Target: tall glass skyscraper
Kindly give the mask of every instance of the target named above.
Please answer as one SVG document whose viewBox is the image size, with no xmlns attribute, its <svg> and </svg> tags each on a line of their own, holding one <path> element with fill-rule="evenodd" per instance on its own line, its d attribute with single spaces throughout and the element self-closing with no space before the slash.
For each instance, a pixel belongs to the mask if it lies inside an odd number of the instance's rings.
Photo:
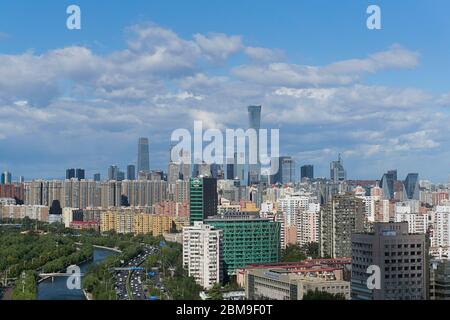
<svg viewBox="0 0 450 320">
<path fill-rule="evenodd" d="M 127 168 L 127 180 L 136 180 L 135 166 L 133 165 L 128 165 Z"/>
<path fill-rule="evenodd" d="M 248 106 L 249 124 L 249 128 L 255 130 L 257 138 L 256 144 L 258 145 L 254 146 L 249 144 L 249 151 L 253 149 L 257 152 L 257 163 L 249 163 L 248 170 L 248 183 L 249 185 L 260 182 L 261 167 L 260 163 L 260 159 L 259 140 L 260 142 L 259 132 L 261 125 L 261 112 L 262 106 Z"/>
<path fill-rule="evenodd" d="M 409 173 L 403 183 L 404 187 L 404 191 L 406 194 L 407 199 L 414 200 L 420 200 L 419 185 L 419 174 L 417 173 Z"/>
<path fill-rule="evenodd" d="M 314 178 L 314 166 L 312 165 L 305 165 L 301 167 L 301 179 L 307 178 L 311 180 L 315 179 Z"/>
<path fill-rule="evenodd" d="M 335 182 L 344 181 L 347 179 L 346 172 L 345 167 L 344 169 L 343 161 L 341 157 L 339 154 L 338 161 L 332 161 L 330 165 L 330 179 Z"/>
<path fill-rule="evenodd" d="M 150 171 L 149 160 L 149 142 L 148 138 L 145 138 L 141 137 L 140 139 L 139 137 L 138 148 L 138 173 L 143 171 L 144 172 L 148 172 Z"/>
<path fill-rule="evenodd" d="M 391 170 L 386 173 L 385 173 L 381 179 L 380 186 L 382 188 L 383 192 L 383 198 L 386 200 L 394 199 L 395 192 L 394 187 L 394 185 L 397 180 L 397 170 Z"/>
</svg>

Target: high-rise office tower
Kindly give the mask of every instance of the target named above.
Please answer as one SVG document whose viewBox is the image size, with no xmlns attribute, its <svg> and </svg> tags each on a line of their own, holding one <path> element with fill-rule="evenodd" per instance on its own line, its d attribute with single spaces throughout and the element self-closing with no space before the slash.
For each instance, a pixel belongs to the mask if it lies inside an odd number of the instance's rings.
<svg viewBox="0 0 450 320">
<path fill-rule="evenodd" d="M 351 193 L 334 195 L 320 211 L 319 222 L 320 220 L 320 232 L 319 239 L 320 255 L 324 257 L 328 256 L 332 258 L 351 257 L 351 234 L 357 232 L 363 232 L 364 228 L 365 210 L 365 206 L 362 199 L 356 197 Z"/>
<path fill-rule="evenodd" d="M 67 180 L 75 178 L 75 169 L 71 168 L 73 169 L 67 169 L 66 172 L 66 179 L 69 179 Z"/>
<path fill-rule="evenodd" d="M 292 158 L 292 157 L 287 156 L 283 156 L 283 157 L 276 158 L 272 158 L 272 161 L 277 161 L 278 163 L 278 169 L 276 173 L 271 176 L 271 181 L 269 181 L 273 184 L 278 184 L 276 183 L 284 184 L 291 183 L 295 182 L 295 162 Z M 274 166 L 271 167 L 274 168 Z"/>
<path fill-rule="evenodd" d="M 72 168 L 66 170 L 66 179 L 70 180 L 71 179 L 75 178 L 79 180 L 84 180 L 85 178 L 85 170 L 83 169 L 76 169 Z"/>
<path fill-rule="evenodd" d="M 404 191 L 406 195 L 407 199 L 414 200 L 420 200 L 419 179 L 419 174 L 417 173 L 409 173 L 403 183 L 404 187 Z"/>
<path fill-rule="evenodd" d="M 226 168 L 226 179 L 231 180 L 233 180 L 235 177 L 235 168 L 234 159 L 227 159 Z"/>
<path fill-rule="evenodd" d="M 177 163 L 173 162 L 169 162 L 168 169 L 168 173 L 167 180 L 169 184 L 175 184 L 180 178 L 181 165 Z"/>
<path fill-rule="evenodd" d="M 403 221 L 398 223 L 375 223 L 371 233 L 357 233 L 352 235 L 352 263 L 351 292 L 352 300 L 427 300 L 429 288 L 428 283 L 428 242 L 425 234 L 408 234 L 408 223 Z M 377 281 L 370 281 L 369 277 L 373 275 L 373 271 L 368 268 L 372 266 L 379 270 L 379 288 L 375 287 Z"/>
<path fill-rule="evenodd" d="M 204 221 L 207 217 L 216 215 L 217 213 L 218 200 L 217 187 L 217 181 L 215 178 L 207 177 L 202 177 L 198 178 L 190 178 L 190 224 L 193 225 L 197 221 Z"/>
<path fill-rule="evenodd" d="M 113 180 L 117 181 L 118 180 L 119 170 L 118 166 L 114 165 L 113 165 L 109 167 L 108 172 L 108 180 Z"/>
<path fill-rule="evenodd" d="M 141 137 L 140 139 L 139 137 L 138 148 L 138 166 L 137 164 L 138 173 L 142 171 L 143 172 L 148 172 L 150 171 L 149 158 L 149 142 L 148 138 Z"/>
<path fill-rule="evenodd" d="M 391 170 L 386 173 L 383 176 L 380 183 L 380 187 L 382 188 L 383 192 L 383 197 L 385 200 L 389 200 L 394 199 L 395 192 L 394 185 L 397 180 L 397 170 Z"/>
<path fill-rule="evenodd" d="M 180 178 L 183 180 L 189 180 L 192 174 L 191 167 L 191 156 L 189 151 L 182 150 L 181 153 L 181 159 Z"/>
<path fill-rule="evenodd" d="M 201 222 L 197 222 L 192 226 L 183 228 L 183 267 L 188 271 L 188 275 L 194 278 L 196 282 L 204 288 L 209 289 L 216 284 L 220 284 L 223 280 L 223 270 L 222 243 L 223 231 Z"/>
<path fill-rule="evenodd" d="M 124 172 L 120 170 L 117 172 L 117 181 L 121 181 L 125 180 L 125 172 Z"/>
<path fill-rule="evenodd" d="M 79 180 L 84 180 L 85 178 L 85 170 L 83 169 L 76 169 L 75 173 L 75 177 Z"/>
<path fill-rule="evenodd" d="M 127 168 L 127 180 L 134 181 L 132 180 L 136 180 L 136 173 L 135 166 L 133 165 L 128 165 Z"/>
<path fill-rule="evenodd" d="M 344 169 L 343 161 L 340 154 L 337 161 L 332 161 L 330 164 L 330 179 L 335 182 L 344 181 L 347 179 L 346 172 L 345 167 Z"/>
<path fill-rule="evenodd" d="M 305 165 L 301 167 L 301 180 L 303 180 L 305 178 L 312 180 L 314 179 L 314 166 L 312 165 Z"/>
<path fill-rule="evenodd" d="M 256 163 L 249 163 L 248 170 L 248 184 L 250 185 L 259 183 L 260 179 L 261 170 L 260 159 L 260 152 L 259 143 L 260 139 L 259 132 L 261 125 L 261 112 L 262 106 L 248 106 L 249 124 L 249 128 L 255 130 L 257 139 L 254 143 L 256 143 L 256 146 L 249 141 L 249 159 L 252 152 L 256 152 Z"/>
<path fill-rule="evenodd" d="M 6 171 L 1 174 L 1 184 L 11 184 L 12 182 L 12 174 L 10 172 Z"/>
<path fill-rule="evenodd" d="M 98 182 L 101 181 L 101 174 L 99 173 L 97 173 L 93 175 L 93 177 L 94 181 Z"/>
</svg>

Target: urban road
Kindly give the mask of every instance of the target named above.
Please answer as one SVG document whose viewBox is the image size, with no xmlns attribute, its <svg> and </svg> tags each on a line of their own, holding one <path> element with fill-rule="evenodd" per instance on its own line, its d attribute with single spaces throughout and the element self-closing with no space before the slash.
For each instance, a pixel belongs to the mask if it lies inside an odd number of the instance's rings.
<svg viewBox="0 0 450 320">
<path fill-rule="evenodd" d="M 115 289 L 118 300 L 144 300 L 148 299 L 143 288 L 143 283 L 147 271 L 140 267 L 150 255 L 158 253 L 156 247 L 145 246 L 142 253 L 132 259 L 117 270 L 115 272 L 115 280 L 116 278 Z"/>
</svg>

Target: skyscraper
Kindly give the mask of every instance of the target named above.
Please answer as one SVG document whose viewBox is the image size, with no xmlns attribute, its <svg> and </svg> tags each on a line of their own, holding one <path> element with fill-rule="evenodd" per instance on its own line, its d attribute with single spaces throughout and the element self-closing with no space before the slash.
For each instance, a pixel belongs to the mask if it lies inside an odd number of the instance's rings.
<svg viewBox="0 0 450 320">
<path fill-rule="evenodd" d="M 332 161 L 330 165 L 330 179 L 335 182 L 344 181 L 347 179 L 346 172 L 344 168 L 343 161 L 340 154 L 339 153 L 338 161 Z"/>
<path fill-rule="evenodd" d="M 93 177 L 94 181 L 98 182 L 101 181 L 101 174 L 99 173 L 95 173 Z"/>
<path fill-rule="evenodd" d="M 168 167 L 168 173 L 167 180 L 169 184 L 175 184 L 180 178 L 181 165 L 177 163 L 170 161 Z"/>
<path fill-rule="evenodd" d="M 412 200 L 420 200 L 419 183 L 419 174 L 417 173 L 409 173 L 403 183 L 404 187 L 404 191 L 406 194 L 407 199 Z"/>
<path fill-rule="evenodd" d="M 66 170 L 66 179 L 69 180 L 75 178 L 76 178 L 79 180 L 84 180 L 85 178 L 85 170 L 83 169 L 76 169 L 72 168 Z"/>
<path fill-rule="evenodd" d="M 394 184 L 397 180 L 397 170 L 391 170 L 386 173 L 383 176 L 380 183 L 380 187 L 382 188 L 383 192 L 383 198 L 386 200 L 394 199 L 395 190 L 394 189 Z"/>
<path fill-rule="evenodd" d="M 190 178 L 190 224 L 193 225 L 197 221 L 204 221 L 207 217 L 216 215 L 217 213 L 218 200 L 217 187 L 217 181 L 215 178 L 207 177 L 202 177 L 198 178 Z"/>
<path fill-rule="evenodd" d="M 113 180 L 117 181 L 118 180 L 119 170 L 118 166 L 114 165 L 113 165 L 109 167 L 108 172 L 108 180 Z"/>
<path fill-rule="evenodd" d="M 260 142 L 259 132 L 261 125 L 261 112 L 262 106 L 248 106 L 249 124 L 249 128 L 255 130 L 257 139 L 256 140 L 256 146 L 251 144 L 249 140 L 249 156 L 252 152 L 256 152 L 256 163 L 249 163 L 248 170 L 248 184 L 250 185 L 254 184 L 259 183 L 261 171 L 260 159 L 259 140 Z"/>
<path fill-rule="evenodd" d="M 84 180 L 85 178 L 85 170 L 83 169 L 76 169 L 76 172 L 75 177 L 79 180 Z"/>
<path fill-rule="evenodd" d="M 307 179 L 313 180 L 314 178 L 314 166 L 312 165 L 305 165 L 301 167 L 301 180 L 305 179 L 303 178 L 309 178 Z"/>
<path fill-rule="evenodd" d="M 127 180 L 136 180 L 136 173 L 135 166 L 133 165 L 128 165 L 127 168 Z"/>
<path fill-rule="evenodd" d="M 276 158 L 272 158 L 272 161 L 277 161 L 278 163 L 278 171 L 274 174 L 271 177 L 271 181 L 269 181 L 273 184 L 279 183 L 284 184 L 291 183 L 295 182 L 295 162 L 292 157 L 287 156 L 283 156 L 283 157 Z"/>
<path fill-rule="evenodd" d="M 142 171 L 143 172 L 148 172 L 150 171 L 149 158 L 149 142 L 148 138 L 141 137 L 140 139 L 139 137 L 138 148 L 138 166 L 137 164 L 138 173 Z"/>
<path fill-rule="evenodd" d="M 1 178 L 1 184 L 11 184 L 12 182 L 12 176 L 10 172 L 6 171 L 2 173 Z"/>
<path fill-rule="evenodd" d="M 75 169 L 71 168 L 73 169 L 67 169 L 66 172 L 66 179 L 69 179 L 67 180 L 74 178 L 75 178 Z"/>
</svg>

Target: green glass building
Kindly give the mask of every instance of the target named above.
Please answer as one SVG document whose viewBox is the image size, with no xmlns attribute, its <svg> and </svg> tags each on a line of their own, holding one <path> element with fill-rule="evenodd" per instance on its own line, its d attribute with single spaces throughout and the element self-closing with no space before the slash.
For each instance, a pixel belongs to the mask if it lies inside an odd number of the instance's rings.
<svg viewBox="0 0 450 320">
<path fill-rule="evenodd" d="M 205 223 L 209 224 L 219 229 L 223 230 L 223 262 L 224 274 L 230 276 L 236 274 L 236 269 L 244 267 L 251 264 L 270 263 L 279 262 L 280 256 L 280 230 L 281 226 L 279 222 L 248 215 L 232 216 L 225 215 L 224 217 L 212 217 L 205 220 Z"/>
<path fill-rule="evenodd" d="M 217 214 L 218 197 L 217 192 L 217 181 L 215 178 L 207 177 L 201 177 L 197 178 L 190 178 L 190 224 L 194 226 L 194 222 L 199 221 L 204 221 L 207 217 L 214 216 Z"/>
</svg>

